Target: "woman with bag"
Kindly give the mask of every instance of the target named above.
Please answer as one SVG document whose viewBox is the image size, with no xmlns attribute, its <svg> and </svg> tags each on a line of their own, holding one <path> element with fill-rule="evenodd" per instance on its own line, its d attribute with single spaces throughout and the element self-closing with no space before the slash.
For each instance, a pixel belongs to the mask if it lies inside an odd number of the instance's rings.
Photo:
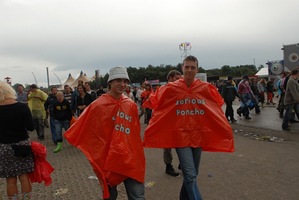
<svg viewBox="0 0 299 200">
<path fill-rule="evenodd" d="M 32 186 L 28 174 L 34 170 L 34 162 L 31 150 L 31 141 L 28 135 L 27 131 L 34 131 L 34 125 L 31 113 L 27 105 L 16 101 L 16 93 L 12 87 L 3 81 L 0 81 L 0 123 L 1 121 L 0 130 L 0 178 L 6 178 L 7 188 L 7 195 L 9 200 L 14 200 L 19 199 L 19 195 L 17 185 L 17 179 L 19 179 L 21 186 L 21 191 L 22 199 L 31 199 Z"/>
</svg>

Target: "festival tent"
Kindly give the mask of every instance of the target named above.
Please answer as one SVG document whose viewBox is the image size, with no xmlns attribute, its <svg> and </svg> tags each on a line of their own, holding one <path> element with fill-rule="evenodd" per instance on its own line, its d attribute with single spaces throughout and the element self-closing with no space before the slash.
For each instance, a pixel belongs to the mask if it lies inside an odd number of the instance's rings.
<svg viewBox="0 0 299 200">
<path fill-rule="evenodd" d="M 82 70 L 79 76 L 70 86 L 70 87 L 74 89 L 74 88 L 78 86 L 78 81 L 81 80 L 84 82 L 82 83 L 88 82 L 91 80 L 85 75 L 87 74 L 83 74 Z"/>
<path fill-rule="evenodd" d="M 59 89 L 64 89 L 65 84 L 66 85 L 69 85 L 70 86 L 75 80 L 72 76 L 70 72 L 69 75 L 66 81 L 61 85 Z"/>
<path fill-rule="evenodd" d="M 264 78 L 268 77 L 269 74 L 268 67 L 263 67 L 265 68 L 262 68 L 254 75 L 260 78 Z"/>
</svg>

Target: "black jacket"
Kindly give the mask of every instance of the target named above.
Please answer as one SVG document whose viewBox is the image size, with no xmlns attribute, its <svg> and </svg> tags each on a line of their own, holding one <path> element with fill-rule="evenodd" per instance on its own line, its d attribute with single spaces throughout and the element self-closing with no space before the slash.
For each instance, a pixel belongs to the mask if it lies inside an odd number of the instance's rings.
<svg viewBox="0 0 299 200">
<path fill-rule="evenodd" d="M 56 101 L 54 104 L 53 109 L 53 116 L 55 120 L 62 121 L 71 120 L 72 116 L 72 112 L 71 110 L 70 103 L 65 99 L 64 98 L 63 102 Z"/>
<path fill-rule="evenodd" d="M 238 94 L 236 89 L 235 86 L 228 82 L 227 82 L 223 85 L 221 94 L 224 100 L 227 101 L 234 101 L 237 95 L 238 98 Z"/>
</svg>

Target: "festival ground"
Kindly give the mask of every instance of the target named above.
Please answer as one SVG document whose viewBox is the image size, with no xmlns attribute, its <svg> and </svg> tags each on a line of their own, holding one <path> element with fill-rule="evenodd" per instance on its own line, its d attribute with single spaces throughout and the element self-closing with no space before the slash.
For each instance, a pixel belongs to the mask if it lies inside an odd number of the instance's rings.
<svg viewBox="0 0 299 200">
<path fill-rule="evenodd" d="M 292 124 L 291 128 L 291 132 L 282 131 L 281 128 L 282 119 L 279 118 L 277 110 L 273 107 L 266 107 L 261 109 L 261 115 L 251 114 L 252 120 L 246 120 L 237 116 L 238 122 L 232 125 L 234 131 L 236 152 L 232 153 L 217 153 L 203 152 L 198 179 L 199 187 L 204 200 L 295 200 L 299 199 L 299 127 L 299 123 Z M 62 151 L 56 154 L 52 153 L 55 147 L 51 142 L 49 129 L 46 129 L 46 138 L 42 143 L 46 145 L 48 149 L 48 161 L 52 164 L 55 169 L 52 175 L 53 183 L 47 187 L 42 184 L 33 184 L 33 199 L 40 200 L 49 200 L 53 199 L 70 200 L 90 200 L 88 199 L 101 200 L 101 190 L 89 163 L 81 152 L 77 149 L 73 147 L 65 140 L 63 142 L 63 147 Z M 182 175 L 174 177 L 165 174 L 165 166 L 163 162 L 163 149 L 145 149 L 146 159 L 147 163 L 146 167 L 145 194 L 147 200 L 177 200 L 182 182 Z M 5 179 L 0 179 L 0 198 L 5 199 L 6 188 Z M 120 184 L 119 191 L 119 200 L 127 200 L 124 186 Z M 173 164 L 176 169 L 179 163 L 175 151 L 173 151 L 173 155 L 174 159 Z M 30 136 L 33 140 L 37 139 L 35 132 L 32 132 Z M 141 117 L 142 131 L 142 135 L 145 127 Z M 237 105 L 234 106 L 236 112 Z"/>
</svg>

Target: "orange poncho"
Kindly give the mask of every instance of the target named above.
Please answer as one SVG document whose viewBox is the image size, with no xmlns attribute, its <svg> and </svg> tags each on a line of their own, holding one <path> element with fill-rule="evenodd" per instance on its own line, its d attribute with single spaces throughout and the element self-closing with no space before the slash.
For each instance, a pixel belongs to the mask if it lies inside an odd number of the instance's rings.
<svg viewBox="0 0 299 200">
<path fill-rule="evenodd" d="M 152 109 L 152 107 L 150 99 L 150 95 L 152 94 L 152 90 L 148 91 L 149 90 L 144 90 L 141 94 L 141 98 L 143 99 L 142 104 L 142 108 L 148 108 Z"/>
<path fill-rule="evenodd" d="M 118 100 L 117 100 L 108 94 L 104 94 L 90 105 L 85 110 L 76 121 L 64 135 L 70 143 L 78 148 L 83 152 L 90 162 L 103 188 L 103 198 L 109 198 L 108 184 L 112 186 L 116 186 L 128 177 L 143 183 L 145 174 L 145 161 L 144 152 L 140 135 L 140 126 L 137 107 L 133 101 L 124 95 Z"/>
<path fill-rule="evenodd" d="M 201 147 L 205 151 L 234 152 L 234 145 L 232 129 L 225 116 L 221 107 L 225 103 L 215 87 L 208 83 L 195 80 L 189 88 L 187 86 L 183 78 L 177 81 L 161 87 L 157 95 L 158 101 L 148 126 L 145 131 L 144 140 L 144 147 L 165 148 L 188 147 Z"/>
</svg>

